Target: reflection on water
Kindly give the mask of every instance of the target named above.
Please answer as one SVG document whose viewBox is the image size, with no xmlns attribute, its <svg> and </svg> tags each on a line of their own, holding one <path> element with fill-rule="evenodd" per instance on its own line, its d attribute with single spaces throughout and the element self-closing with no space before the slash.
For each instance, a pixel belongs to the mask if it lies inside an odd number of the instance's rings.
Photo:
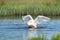
<svg viewBox="0 0 60 40">
<path fill-rule="evenodd" d="M 47 39 L 51 39 L 49 38 L 54 34 L 58 32 L 59 31 L 48 31 L 39 29 L 35 30 L 22 29 L 2 29 L 4 30 L 0 29 L 0 39 L 3 40 L 28 40 L 28 38 L 37 37 L 38 36 L 42 36 L 43 35 L 47 37 Z"/>
<path fill-rule="evenodd" d="M 60 20 L 52 20 L 49 24 L 45 23 L 47 24 L 39 24 L 37 29 L 31 30 L 29 30 L 27 25 L 24 25 L 20 24 L 22 20 L 19 19 L 15 20 L 8 20 L 4 19 L 6 20 L 0 20 L 0 40 L 28 40 L 28 38 L 29 38 L 45 35 L 43 36 L 48 37 L 45 39 L 49 40 L 50 40 L 50 39 L 52 35 L 57 33 L 60 32 Z M 12 24 L 12 23 L 14 21 L 18 24 Z M 40 27 L 40 28 L 39 29 L 39 27 Z M 42 27 L 43 27 L 43 28 L 42 29 Z"/>
<path fill-rule="evenodd" d="M 38 37 L 40 34 L 39 35 L 40 29 L 39 30 L 35 29 L 36 30 L 29 30 L 28 32 L 28 36 L 29 38 L 34 37 Z"/>
<path fill-rule="evenodd" d="M 54 30 L 50 31 L 43 29 L 36 29 L 38 30 L 34 29 L 36 30 L 32 30 L 28 32 L 29 36 L 28 34 L 29 38 L 36 37 L 41 36 L 39 37 L 45 36 L 46 40 L 50 40 L 50 38 L 51 38 L 53 34 L 58 33 L 58 31 L 52 31 Z M 51 29 L 50 28 L 50 30 L 51 30 Z"/>
</svg>

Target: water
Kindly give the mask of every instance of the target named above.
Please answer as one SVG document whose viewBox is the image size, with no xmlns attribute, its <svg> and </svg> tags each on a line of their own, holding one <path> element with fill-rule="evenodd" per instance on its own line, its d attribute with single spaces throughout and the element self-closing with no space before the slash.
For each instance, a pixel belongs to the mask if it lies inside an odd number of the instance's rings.
<svg viewBox="0 0 60 40">
<path fill-rule="evenodd" d="M 50 21 L 52 22 L 48 23 L 43 24 L 45 23 L 39 24 L 38 23 L 38 28 L 37 29 L 29 30 L 28 25 L 21 24 L 22 20 L 20 19 L 3 19 L 1 20 L 0 21 L 0 40 L 28 40 L 28 38 L 35 37 L 39 36 L 40 34 L 40 36 L 43 35 L 47 37 L 47 40 L 51 40 L 50 39 L 52 35 L 57 33 L 60 32 L 60 20 L 58 19 L 56 20 L 54 19 Z"/>
</svg>

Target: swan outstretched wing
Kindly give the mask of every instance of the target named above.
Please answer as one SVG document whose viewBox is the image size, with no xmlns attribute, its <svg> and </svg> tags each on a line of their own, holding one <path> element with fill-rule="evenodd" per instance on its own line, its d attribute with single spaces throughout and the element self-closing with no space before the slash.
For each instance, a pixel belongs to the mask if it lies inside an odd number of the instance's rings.
<svg viewBox="0 0 60 40">
<path fill-rule="evenodd" d="M 50 20 L 50 18 L 43 16 L 39 16 L 34 20 L 36 24 L 39 24 L 43 22 L 49 22 Z"/>
<path fill-rule="evenodd" d="M 25 24 L 31 19 L 29 18 L 34 19 L 30 16 L 32 15 L 27 15 L 22 17 L 24 25 Z"/>
</svg>

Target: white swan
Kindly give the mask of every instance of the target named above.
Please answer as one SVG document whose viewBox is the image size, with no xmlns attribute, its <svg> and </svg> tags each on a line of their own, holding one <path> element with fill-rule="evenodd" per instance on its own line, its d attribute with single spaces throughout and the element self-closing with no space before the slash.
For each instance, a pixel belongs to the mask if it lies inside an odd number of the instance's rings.
<svg viewBox="0 0 60 40">
<path fill-rule="evenodd" d="M 37 24 L 39 24 L 43 22 L 49 22 L 50 18 L 43 16 L 36 16 L 38 17 L 34 20 L 31 15 L 25 15 L 27 16 L 23 16 L 22 18 L 24 22 L 22 23 L 29 25 L 30 28 L 37 28 Z"/>
</svg>

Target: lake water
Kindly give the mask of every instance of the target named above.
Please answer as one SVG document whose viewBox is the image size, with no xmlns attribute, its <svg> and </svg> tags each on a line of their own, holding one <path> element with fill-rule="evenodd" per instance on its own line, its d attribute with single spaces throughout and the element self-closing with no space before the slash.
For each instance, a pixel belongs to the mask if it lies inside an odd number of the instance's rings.
<svg viewBox="0 0 60 40">
<path fill-rule="evenodd" d="M 60 19 L 54 20 L 56 19 L 52 19 L 49 23 L 45 23 L 44 25 L 44 23 L 40 24 L 38 24 L 38 28 L 37 29 L 29 30 L 28 25 L 22 24 L 21 25 L 22 20 L 20 19 L 1 19 L 0 22 L 0 40 L 28 40 L 28 38 L 40 36 L 39 35 L 41 36 L 42 35 L 46 36 L 46 39 L 49 40 L 50 40 L 51 36 L 59 32 L 60 32 Z M 15 24 L 14 25 L 14 23 L 15 23 Z"/>
</svg>

